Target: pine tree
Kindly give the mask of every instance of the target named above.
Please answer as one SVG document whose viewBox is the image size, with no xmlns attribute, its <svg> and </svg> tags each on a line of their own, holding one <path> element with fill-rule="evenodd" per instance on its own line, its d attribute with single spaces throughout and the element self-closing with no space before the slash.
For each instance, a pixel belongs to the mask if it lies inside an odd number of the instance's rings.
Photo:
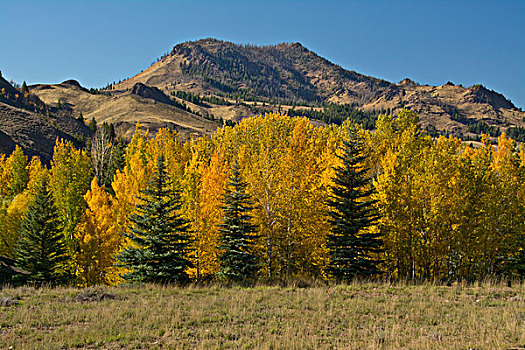
<svg viewBox="0 0 525 350">
<path fill-rule="evenodd" d="M 94 134 L 96 132 L 97 128 L 97 123 L 94 117 L 92 117 L 92 118 L 88 124 L 88 126 Z"/>
<path fill-rule="evenodd" d="M 34 201 L 29 205 L 27 213 L 24 218 L 21 225 L 21 235 L 15 253 L 17 264 L 18 267 L 30 273 L 31 274 L 22 277 L 26 282 L 35 283 L 55 283 L 60 282 L 63 276 L 61 268 L 67 258 L 65 245 L 63 241 L 63 236 L 59 228 L 59 221 L 57 211 L 50 193 L 47 189 L 45 180 L 38 188 Z"/>
<path fill-rule="evenodd" d="M 117 267 L 123 267 L 132 271 L 121 276 L 127 281 L 134 282 L 186 283 L 189 279 L 186 270 L 191 264 L 185 257 L 189 243 L 188 230 L 188 225 L 186 221 L 178 212 L 181 206 L 180 196 L 178 192 L 170 191 L 169 186 L 169 181 L 163 156 L 159 156 L 156 169 L 148 188 L 140 192 L 145 196 L 139 197 L 142 204 L 137 205 L 136 212 L 130 215 L 131 226 L 129 232 L 123 234 L 132 241 L 133 245 L 126 248 L 117 255 Z"/>
<path fill-rule="evenodd" d="M 382 243 L 378 233 L 373 233 L 366 230 L 378 219 L 373 207 L 374 201 L 366 199 L 372 194 L 370 179 L 366 175 L 368 169 L 362 165 L 366 157 L 363 153 L 363 146 L 354 129 L 349 131 L 350 139 L 344 142 L 343 155 L 339 157 L 342 162 L 342 166 L 335 168 L 335 176 L 333 180 L 335 184 L 331 189 L 332 193 L 331 197 L 327 204 L 330 208 L 329 214 L 332 227 L 331 232 L 328 236 L 328 245 L 330 256 L 328 271 L 339 281 L 349 281 L 356 277 L 371 276 L 380 272 L 377 268 L 378 261 L 372 258 L 371 253 L 380 252 Z"/>
<path fill-rule="evenodd" d="M 224 217 L 221 226 L 220 233 L 222 244 L 220 248 L 225 251 L 219 256 L 221 267 L 220 275 L 226 279 L 239 281 L 248 279 L 254 276 L 259 268 L 256 257 L 252 252 L 253 241 L 257 236 L 254 234 L 256 230 L 255 226 L 250 223 L 251 217 L 248 213 L 251 211 L 250 202 L 250 195 L 246 193 L 247 184 L 243 182 L 240 174 L 238 162 L 235 162 L 228 186 L 225 192 L 223 202 Z"/>
</svg>

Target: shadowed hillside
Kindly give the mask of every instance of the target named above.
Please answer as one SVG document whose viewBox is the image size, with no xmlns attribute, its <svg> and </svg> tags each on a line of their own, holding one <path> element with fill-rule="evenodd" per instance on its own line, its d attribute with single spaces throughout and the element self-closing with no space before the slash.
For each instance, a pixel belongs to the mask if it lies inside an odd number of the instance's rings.
<svg viewBox="0 0 525 350">
<path fill-rule="evenodd" d="M 0 152 L 9 154 L 18 144 L 28 156 L 40 156 L 44 162 L 50 162 L 56 138 L 72 141 L 78 148 L 82 146 L 85 139 L 91 137 L 92 132 L 84 123 L 72 117 L 68 110 L 49 106 L 33 94 L 23 88 L 19 90 L 0 76 Z"/>
</svg>

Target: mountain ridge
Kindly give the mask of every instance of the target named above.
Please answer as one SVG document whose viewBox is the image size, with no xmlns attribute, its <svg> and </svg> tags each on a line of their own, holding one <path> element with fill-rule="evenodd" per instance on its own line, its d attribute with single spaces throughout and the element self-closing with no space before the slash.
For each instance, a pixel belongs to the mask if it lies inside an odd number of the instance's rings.
<svg viewBox="0 0 525 350">
<path fill-rule="evenodd" d="M 253 101 L 278 104 L 318 106 L 328 103 L 351 104 L 363 111 L 388 111 L 392 113 L 404 108 L 411 108 L 419 114 L 424 129 L 460 135 L 473 133 L 474 125 L 481 125 L 480 129 L 489 130 L 491 126 L 505 131 L 509 127 L 525 127 L 523 120 L 525 113 L 502 95 L 479 84 L 467 87 L 449 82 L 439 86 L 419 84 L 407 78 L 397 84 L 348 70 L 327 60 L 299 43 L 284 43 L 266 46 L 244 45 L 209 38 L 196 41 L 190 41 L 175 45 L 172 50 L 147 69 L 113 86 L 111 91 L 128 90 L 138 82 L 160 89 L 167 95 L 179 91 L 185 91 L 202 96 L 212 95 L 246 102 Z M 238 120 L 241 116 L 237 116 L 233 119 Z"/>
<path fill-rule="evenodd" d="M 525 113 L 502 95 L 479 84 L 467 87 L 449 82 L 440 86 L 424 85 L 407 78 L 395 83 L 348 70 L 322 57 L 299 43 L 284 43 L 266 46 L 244 45 L 210 38 L 178 44 L 149 67 L 132 77 L 103 89 L 87 89 L 73 79 L 57 84 L 37 84 L 29 86 L 23 97 L 17 96 L 21 92 L 2 79 L 0 89 L 5 85 L 7 100 L 0 95 L 0 103 L 7 103 L 10 107 L 3 110 L 4 116 L 23 113 L 12 108 L 19 108 L 30 113 L 45 115 L 51 111 L 74 120 L 82 116 L 85 121 L 94 119 L 99 124 L 112 122 L 118 134 L 131 137 L 138 122 L 154 134 L 161 127 L 175 128 L 184 136 L 211 134 L 222 124 L 232 124 L 244 118 L 267 112 L 277 112 L 306 116 L 317 125 L 334 122 L 339 123 L 347 117 L 371 129 L 379 113 L 396 114 L 399 110 L 408 108 L 418 113 L 423 130 L 432 135 L 452 134 L 467 140 L 478 139 L 481 132 L 488 133 L 494 138 L 504 131 L 519 141 L 525 141 Z M 13 147 L 1 134 L 5 149 Z M 8 132 L 0 128 L 9 137 L 14 127 Z"/>
</svg>

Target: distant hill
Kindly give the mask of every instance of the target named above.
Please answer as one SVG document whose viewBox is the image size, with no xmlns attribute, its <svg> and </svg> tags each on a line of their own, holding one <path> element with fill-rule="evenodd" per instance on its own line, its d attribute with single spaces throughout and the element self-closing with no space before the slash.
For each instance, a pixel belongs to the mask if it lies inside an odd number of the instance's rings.
<svg viewBox="0 0 525 350">
<path fill-rule="evenodd" d="M 215 131 L 219 123 L 187 111 L 172 100 L 157 88 L 138 83 L 133 86 L 127 91 L 108 93 L 89 92 L 78 83 L 66 82 L 54 85 L 40 84 L 29 86 L 30 91 L 50 106 L 56 106 L 58 100 L 70 110 L 72 114 L 77 116 L 82 115 L 86 122 L 95 119 L 99 125 L 105 122 L 114 124 L 117 133 L 130 137 L 135 129 L 137 122 L 154 132 L 162 127 L 170 127 L 176 129 L 184 135 L 188 136 L 192 134 L 209 134 Z"/>
<path fill-rule="evenodd" d="M 13 151 L 16 145 L 20 146 L 28 156 L 39 156 L 46 164 L 51 160 L 56 138 L 72 141 L 77 147 L 83 146 L 83 141 L 92 135 L 91 130 L 82 122 L 76 119 L 66 110 L 49 106 L 29 91 L 22 91 L 14 87 L 0 75 L 0 152 L 9 154 Z"/>
<path fill-rule="evenodd" d="M 83 115 L 86 120 L 113 123 L 120 134 L 131 135 L 138 121 L 154 132 L 161 127 L 176 128 L 184 135 L 213 133 L 218 126 L 225 122 L 233 122 L 265 112 L 277 111 L 307 116 L 315 123 L 339 123 L 349 117 L 371 129 L 379 113 L 396 113 L 399 109 L 409 108 L 420 114 L 422 127 L 431 135 L 452 134 L 468 139 L 477 139 L 482 131 L 495 137 L 504 131 L 519 141 L 525 141 L 525 114 L 502 95 L 479 85 L 465 87 L 449 82 L 441 86 L 421 85 L 409 79 L 394 83 L 350 71 L 332 63 L 297 43 L 286 43 L 270 46 L 239 45 L 214 39 L 203 40 L 178 44 L 149 68 L 132 77 L 101 90 L 87 90 L 74 81 L 53 85 L 35 85 L 29 87 L 31 93 L 39 97 L 46 105 L 54 107 L 59 99 L 73 115 Z"/>
<path fill-rule="evenodd" d="M 237 101 L 282 104 L 284 110 L 293 105 L 315 106 L 319 107 L 327 103 L 352 104 L 361 110 L 372 113 L 387 112 L 393 113 L 402 108 L 410 108 L 420 115 L 423 127 L 430 131 L 459 134 L 477 134 L 481 131 L 505 131 L 508 127 L 524 126 L 525 113 L 517 108 L 501 94 L 487 89 L 481 85 L 466 87 L 449 83 L 439 86 L 421 85 L 407 78 L 397 84 L 347 70 L 326 60 L 298 43 L 284 43 L 272 46 L 239 45 L 214 39 L 205 39 L 194 42 L 187 42 L 175 46 L 172 51 L 146 70 L 113 86 L 111 91 L 127 91 L 138 83 L 158 88 L 168 95 L 177 91 L 183 91 L 204 97 L 215 96 Z"/>
<path fill-rule="evenodd" d="M 239 45 L 214 39 L 206 39 L 195 42 L 188 42 L 175 46 L 171 53 L 149 68 L 133 77 L 117 85 L 115 89 L 128 89 L 137 82 L 163 89 L 167 91 L 181 90 L 199 93 L 217 93 L 234 98 L 239 97 L 246 100 L 269 101 L 273 99 L 286 103 L 318 103 L 330 100 L 337 102 L 364 102 L 377 98 L 378 94 L 392 86 L 389 82 L 343 69 L 310 51 L 298 43 L 259 47 L 251 45 Z"/>
</svg>

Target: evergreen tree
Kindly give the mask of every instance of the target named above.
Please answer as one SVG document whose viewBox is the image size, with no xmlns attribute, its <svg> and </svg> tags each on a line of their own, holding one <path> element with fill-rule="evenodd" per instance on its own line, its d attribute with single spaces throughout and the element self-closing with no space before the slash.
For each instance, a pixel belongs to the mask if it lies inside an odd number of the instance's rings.
<svg viewBox="0 0 525 350">
<path fill-rule="evenodd" d="M 63 236 L 59 228 L 59 221 L 57 211 L 50 193 L 47 189 L 45 180 L 39 187 L 33 202 L 28 206 L 28 210 L 22 222 L 20 239 L 15 252 L 16 261 L 18 267 L 30 273 L 31 274 L 20 277 L 26 282 L 35 283 L 56 283 L 61 281 L 64 276 L 61 271 L 63 266 L 67 259 L 66 250 L 63 240 Z"/>
<path fill-rule="evenodd" d="M 94 117 L 92 117 L 92 118 L 88 124 L 88 126 L 94 134 L 97 130 L 97 123 Z"/>
<path fill-rule="evenodd" d="M 363 153 L 363 146 L 362 141 L 358 139 L 355 129 L 349 131 L 350 139 L 344 142 L 343 155 L 339 157 L 342 162 L 342 166 L 335 168 L 334 186 L 331 187 L 332 194 L 328 203 L 332 227 L 331 232 L 328 236 L 328 246 L 330 254 L 329 272 L 338 280 L 348 281 L 356 277 L 371 276 L 380 272 L 377 268 L 378 261 L 372 258 L 371 253 L 376 253 L 381 251 L 382 242 L 378 233 L 372 233 L 365 230 L 377 220 L 377 216 L 373 207 L 375 201 L 367 200 L 372 193 L 371 182 L 365 173 L 369 170 L 362 165 L 366 157 Z"/>
<path fill-rule="evenodd" d="M 163 156 L 159 156 L 156 169 L 148 188 L 140 192 L 145 196 L 139 198 L 142 204 L 137 205 L 136 212 L 130 215 L 131 226 L 129 232 L 123 234 L 132 241 L 133 245 L 125 249 L 117 255 L 117 267 L 122 267 L 132 270 L 121 277 L 131 282 L 156 282 L 167 283 L 174 282 L 183 283 L 188 282 L 188 276 L 186 270 L 191 264 L 185 256 L 189 242 L 187 221 L 177 213 L 181 206 L 180 196 L 178 192 L 171 191 Z"/>
<path fill-rule="evenodd" d="M 24 80 L 21 88 L 21 92 L 29 92 L 28 87 L 25 81 Z"/>
<path fill-rule="evenodd" d="M 250 223 L 251 217 L 249 214 L 251 207 L 250 195 L 246 193 L 247 184 L 243 182 L 240 173 L 238 164 L 236 161 L 223 199 L 224 204 L 223 208 L 224 216 L 220 231 L 222 244 L 220 248 L 225 251 L 219 256 L 221 267 L 220 275 L 228 279 L 238 281 L 248 279 L 253 276 L 259 269 L 256 256 L 252 252 L 252 247 L 257 236 L 255 234 L 256 227 Z"/>
<path fill-rule="evenodd" d="M 107 191 L 111 194 L 115 194 L 113 189 L 111 185 L 118 170 L 122 170 L 126 164 L 126 152 L 127 142 L 123 137 L 119 137 L 112 149 L 112 154 L 108 165 L 108 169 L 105 175 L 105 179 L 101 179 L 105 186 Z"/>
</svg>

